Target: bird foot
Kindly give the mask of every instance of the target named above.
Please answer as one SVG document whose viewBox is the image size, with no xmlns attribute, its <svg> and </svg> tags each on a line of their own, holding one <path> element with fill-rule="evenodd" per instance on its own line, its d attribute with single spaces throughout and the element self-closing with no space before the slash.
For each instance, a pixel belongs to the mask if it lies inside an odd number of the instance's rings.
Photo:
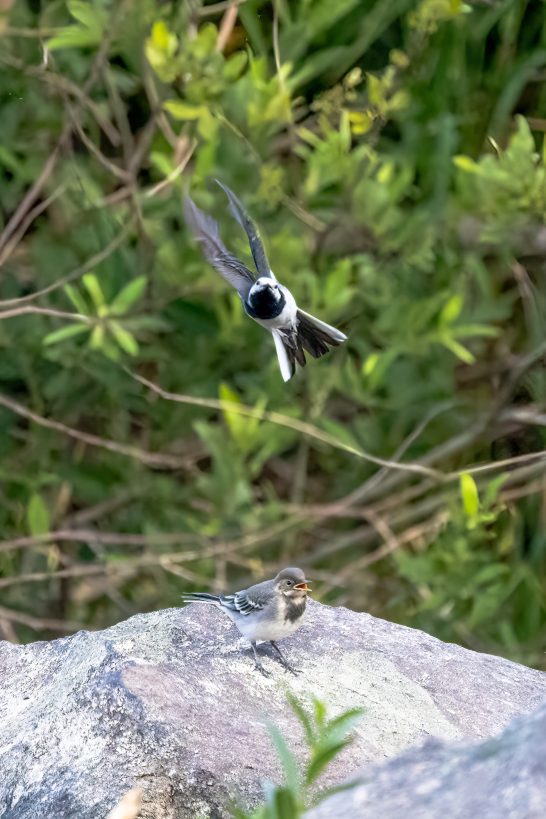
<svg viewBox="0 0 546 819">
<path fill-rule="evenodd" d="M 271 672 L 267 671 L 260 662 L 256 662 L 254 668 L 260 672 L 266 678 L 271 676 Z"/>
<path fill-rule="evenodd" d="M 287 663 L 282 663 L 283 666 L 285 670 L 285 672 L 289 672 L 295 676 L 299 675 L 299 674 L 303 673 L 302 669 L 298 669 L 294 667 Z"/>
</svg>

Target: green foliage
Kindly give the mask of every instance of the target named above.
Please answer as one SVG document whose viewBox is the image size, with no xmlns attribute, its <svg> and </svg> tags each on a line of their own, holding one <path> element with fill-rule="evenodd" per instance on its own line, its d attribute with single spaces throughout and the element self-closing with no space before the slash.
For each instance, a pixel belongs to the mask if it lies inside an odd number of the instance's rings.
<svg viewBox="0 0 546 819">
<path fill-rule="evenodd" d="M 87 332 L 89 333 L 89 348 L 102 351 L 109 359 L 118 360 L 120 351 L 132 356 L 138 355 L 138 343 L 130 330 L 114 317 L 125 315 L 142 296 L 148 282 L 144 276 L 138 277 L 123 287 L 108 305 L 99 281 L 95 273 L 86 273 L 82 278 L 82 282 L 92 303 L 90 307 L 83 295 L 70 285 L 66 285 L 64 291 L 81 316 L 88 317 L 89 321 L 84 324 L 73 324 L 48 333 L 42 341 L 45 346 L 56 344 Z M 128 326 L 138 327 L 138 320 L 132 320 Z M 96 319 L 90 319 L 95 313 Z"/>
<path fill-rule="evenodd" d="M 464 155 L 454 156 L 454 162 L 460 172 L 458 181 L 461 188 L 462 204 L 478 217 L 484 220 L 484 230 L 481 236 L 483 241 L 497 241 L 505 235 L 506 230 L 514 231 L 518 226 L 528 224 L 534 217 L 540 224 L 546 217 L 546 170 L 543 157 L 536 151 L 535 142 L 527 122 L 521 115 L 516 121 L 516 128 L 504 152 L 494 142 L 495 154 L 482 157 L 477 162 Z"/>
<path fill-rule="evenodd" d="M 236 585 L 276 570 L 281 563 L 304 564 L 317 578 L 317 597 L 417 625 L 446 638 L 544 666 L 546 555 L 542 500 L 545 460 L 525 458 L 545 448 L 544 298 L 545 170 L 545 19 L 539 3 L 499 4 L 428 0 L 246 2 L 233 12 L 187 3 L 61 0 L 54 3 L 14 3 L 1 20 L 0 227 L 0 522 L 7 545 L 0 550 L 0 583 L 4 610 L 29 615 L 48 637 L 51 618 L 97 628 L 138 610 L 176 604 L 182 586 Z M 349 332 L 349 343 L 307 366 L 286 386 L 280 379 L 271 338 L 243 315 L 239 299 L 203 260 L 184 228 L 179 199 L 185 186 L 218 221 L 227 247 L 250 261 L 244 237 L 208 177 L 218 177 L 234 188 L 260 226 L 273 269 L 306 309 Z M 24 619 L 13 621 L 19 640 L 37 638 Z M 409 471 L 369 459 L 366 454 L 419 466 Z M 290 788 L 274 796 L 281 803 L 292 798 Z"/>
<path fill-rule="evenodd" d="M 313 807 L 341 788 L 323 788 L 317 793 L 318 780 L 328 765 L 351 741 L 351 732 L 363 715 L 362 709 L 351 709 L 333 718 L 328 719 L 325 704 L 313 697 L 310 710 L 292 695 L 288 695 L 288 702 L 301 727 L 308 750 L 308 760 L 301 770 L 297 760 L 288 743 L 276 726 L 269 726 L 270 734 L 278 755 L 284 774 L 284 783 L 280 786 L 271 785 L 267 788 L 265 805 L 250 815 L 240 811 L 235 812 L 237 819 L 297 819 L 307 810 Z M 351 783 L 340 787 L 351 787 Z"/>
</svg>

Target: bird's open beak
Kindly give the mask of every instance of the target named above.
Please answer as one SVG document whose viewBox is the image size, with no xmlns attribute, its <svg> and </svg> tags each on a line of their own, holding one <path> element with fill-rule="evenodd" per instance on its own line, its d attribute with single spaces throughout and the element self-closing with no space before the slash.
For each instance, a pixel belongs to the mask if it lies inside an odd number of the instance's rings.
<svg viewBox="0 0 546 819">
<path fill-rule="evenodd" d="M 304 591 L 308 592 L 312 591 L 309 586 L 308 583 L 312 581 L 304 581 L 306 582 L 299 583 L 294 586 L 295 589 Z"/>
</svg>

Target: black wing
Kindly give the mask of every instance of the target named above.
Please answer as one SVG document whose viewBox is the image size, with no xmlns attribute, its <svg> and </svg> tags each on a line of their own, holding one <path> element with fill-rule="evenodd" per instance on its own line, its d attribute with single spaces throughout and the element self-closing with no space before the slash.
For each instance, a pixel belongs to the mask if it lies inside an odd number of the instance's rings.
<svg viewBox="0 0 546 819">
<path fill-rule="evenodd" d="M 223 189 L 227 196 L 230 203 L 230 209 L 235 218 L 245 231 L 247 235 L 252 255 L 259 275 L 271 277 L 271 269 L 262 243 L 260 239 L 258 231 L 255 225 L 245 210 L 241 202 L 231 189 L 217 179 L 213 180 Z"/>
<path fill-rule="evenodd" d="M 255 280 L 251 271 L 236 257 L 227 250 L 220 237 L 218 225 L 216 221 L 199 209 L 190 197 L 186 194 L 184 198 L 184 215 L 186 223 L 195 239 L 200 245 L 204 256 L 228 283 L 236 289 L 243 300 L 245 300 Z"/>
</svg>

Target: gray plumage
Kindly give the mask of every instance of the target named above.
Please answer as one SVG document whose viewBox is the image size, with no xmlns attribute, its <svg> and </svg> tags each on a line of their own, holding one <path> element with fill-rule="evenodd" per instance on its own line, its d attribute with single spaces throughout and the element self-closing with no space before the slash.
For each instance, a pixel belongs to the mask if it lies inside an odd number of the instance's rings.
<svg viewBox="0 0 546 819">
<path fill-rule="evenodd" d="M 289 671 L 296 672 L 286 660 L 277 645 L 277 641 L 293 633 L 302 623 L 305 611 L 308 587 L 304 572 L 297 568 L 288 568 L 283 570 L 272 580 L 262 582 L 232 594 L 224 595 L 215 595 L 207 593 L 188 593 L 182 596 L 185 602 L 202 602 L 217 606 L 227 614 L 244 637 L 249 640 L 254 654 L 256 668 L 267 676 L 256 652 L 256 642 L 270 642 L 284 667 Z"/>
<path fill-rule="evenodd" d="M 184 214 L 185 220 L 191 230 L 194 237 L 199 244 L 206 259 L 226 280 L 229 284 L 235 288 L 243 300 L 246 299 L 254 282 L 255 278 L 249 269 L 236 257 L 228 251 L 220 238 L 218 224 L 210 217 L 198 208 L 190 197 L 186 196 L 184 200 Z"/>
</svg>

